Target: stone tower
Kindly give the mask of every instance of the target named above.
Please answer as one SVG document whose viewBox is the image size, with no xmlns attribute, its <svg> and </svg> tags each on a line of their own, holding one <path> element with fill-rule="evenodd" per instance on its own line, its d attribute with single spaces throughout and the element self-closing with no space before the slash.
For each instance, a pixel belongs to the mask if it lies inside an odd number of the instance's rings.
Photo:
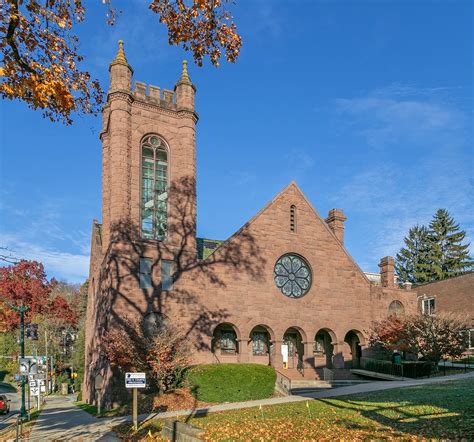
<svg viewBox="0 0 474 442">
<path fill-rule="evenodd" d="M 102 252 L 106 253 L 116 238 L 117 229 L 129 228 L 133 240 L 157 240 L 163 242 L 169 250 L 185 248 L 189 253 L 195 253 L 196 211 L 195 184 L 196 173 L 195 150 L 195 127 L 198 117 L 195 111 L 195 87 L 188 76 L 187 61 L 183 62 L 181 77 L 172 91 L 149 85 L 136 81 L 134 91 L 132 85 L 133 70 L 126 59 L 122 41 L 120 41 L 117 55 L 110 65 L 110 86 L 103 112 L 103 122 L 100 138 L 103 146 L 102 193 Z M 160 144 L 164 150 L 166 175 L 162 184 L 162 201 L 154 200 L 144 203 L 144 193 L 150 193 L 151 180 L 147 183 L 143 182 L 143 152 L 143 139 L 157 136 L 151 140 Z M 161 222 L 166 234 L 158 236 L 151 234 L 145 235 L 143 227 L 150 220 L 144 220 L 146 210 L 155 213 L 157 204 L 161 204 L 163 218 Z"/>
</svg>

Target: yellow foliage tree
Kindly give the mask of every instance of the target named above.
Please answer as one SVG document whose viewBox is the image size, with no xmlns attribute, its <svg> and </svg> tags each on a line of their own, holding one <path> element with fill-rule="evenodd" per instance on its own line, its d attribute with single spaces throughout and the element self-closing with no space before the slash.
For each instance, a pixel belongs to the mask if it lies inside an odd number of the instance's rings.
<svg viewBox="0 0 474 442">
<path fill-rule="evenodd" d="M 33 109 L 40 109 L 46 118 L 71 124 L 73 112 L 97 114 L 100 110 L 104 95 L 98 80 L 92 80 L 90 74 L 78 67 L 83 58 L 78 52 L 78 38 L 73 32 L 74 26 L 85 19 L 84 0 L 3 0 L 0 4 L 0 52 L 2 56 L 0 63 L 0 94 L 2 98 L 23 100 Z M 216 67 L 224 50 L 228 62 L 235 62 L 239 54 L 242 42 L 230 15 L 225 6 L 228 0 L 152 0 L 148 8 L 158 15 L 160 22 L 167 26 L 170 45 L 182 45 L 185 50 L 191 51 L 197 64 L 201 66 L 206 55 Z M 116 15 L 110 0 L 103 0 L 108 9 L 107 20 L 110 25 L 114 23 Z"/>
</svg>

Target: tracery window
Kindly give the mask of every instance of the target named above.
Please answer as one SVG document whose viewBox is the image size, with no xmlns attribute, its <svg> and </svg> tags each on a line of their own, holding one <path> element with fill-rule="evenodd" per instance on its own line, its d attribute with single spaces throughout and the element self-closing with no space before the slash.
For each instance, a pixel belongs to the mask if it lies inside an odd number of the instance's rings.
<svg viewBox="0 0 474 442">
<path fill-rule="evenodd" d="M 237 339 L 236 334 L 234 331 L 230 330 L 224 330 L 226 331 L 222 331 L 220 342 L 221 353 L 228 354 L 235 354 L 237 350 Z"/>
<path fill-rule="evenodd" d="M 304 296 L 309 290 L 311 286 L 312 278 L 309 264 L 301 257 L 295 254 L 286 254 L 279 258 L 274 269 L 274 280 L 276 285 L 285 296 L 292 298 L 298 298 Z"/>
<path fill-rule="evenodd" d="M 148 239 L 165 240 L 167 229 L 168 206 L 167 202 L 168 198 L 167 188 L 168 176 L 168 157 L 166 145 L 162 139 L 155 135 L 149 135 L 143 139 L 141 146 L 142 165 L 141 176 L 141 233 L 143 238 Z"/>
<path fill-rule="evenodd" d="M 267 334 L 264 332 L 254 332 L 252 335 L 252 345 L 253 355 L 264 355 L 268 354 L 269 347 Z"/>
</svg>

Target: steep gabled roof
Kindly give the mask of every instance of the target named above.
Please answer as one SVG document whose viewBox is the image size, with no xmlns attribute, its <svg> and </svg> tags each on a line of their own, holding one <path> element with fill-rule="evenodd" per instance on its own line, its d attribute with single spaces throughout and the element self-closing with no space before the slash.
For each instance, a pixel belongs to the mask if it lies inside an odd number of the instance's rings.
<svg viewBox="0 0 474 442">
<path fill-rule="evenodd" d="M 338 245 L 353 264 L 367 283 L 371 284 L 366 274 L 362 270 L 349 253 L 336 237 L 323 218 L 319 214 L 309 201 L 296 183 L 292 180 L 288 185 L 272 198 L 272 200 L 268 203 L 247 222 L 231 236 L 220 244 L 213 252 L 225 246 L 231 239 L 235 237 L 243 230 L 249 227 L 266 211 L 287 192 L 293 187 L 298 192 L 327 231 L 334 239 L 334 243 Z"/>
</svg>

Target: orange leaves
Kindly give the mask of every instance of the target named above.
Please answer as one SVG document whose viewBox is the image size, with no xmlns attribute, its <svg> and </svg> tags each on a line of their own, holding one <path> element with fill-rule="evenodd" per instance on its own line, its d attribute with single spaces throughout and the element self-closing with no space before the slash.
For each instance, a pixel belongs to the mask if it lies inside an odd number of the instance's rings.
<svg viewBox="0 0 474 442">
<path fill-rule="evenodd" d="M 186 6 L 184 1 L 171 2 L 170 0 L 153 0 L 149 7 L 154 12 L 158 14 L 161 22 L 168 27 L 169 43 L 173 45 L 183 44 L 184 49 L 192 51 L 196 63 L 201 66 L 205 57 L 208 55 L 213 65 L 217 66 L 223 50 L 227 61 L 235 62 L 240 52 L 242 44 L 241 37 L 237 33 L 235 24 L 231 21 L 232 17 L 223 6 L 221 0 L 194 0 L 190 6 Z"/>
<path fill-rule="evenodd" d="M 103 98 L 103 93 L 98 83 L 90 80 L 89 72 L 78 70 L 77 64 L 82 58 L 77 52 L 77 36 L 70 34 L 73 24 L 83 19 L 84 11 L 81 0 L 74 1 L 62 0 L 48 2 L 44 5 L 33 0 L 21 2 L 5 2 L 0 12 L 0 30 L 5 36 L 0 42 L 0 50 L 3 56 L 2 65 L 3 74 L 0 78 L 0 97 L 11 99 L 19 99 L 27 103 L 30 108 L 42 110 L 44 116 L 54 121 L 62 121 L 68 124 L 72 122 L 71 117 L 72 112 L 83 112 L 96 114 L 100 111 Z"/>
</svg>

